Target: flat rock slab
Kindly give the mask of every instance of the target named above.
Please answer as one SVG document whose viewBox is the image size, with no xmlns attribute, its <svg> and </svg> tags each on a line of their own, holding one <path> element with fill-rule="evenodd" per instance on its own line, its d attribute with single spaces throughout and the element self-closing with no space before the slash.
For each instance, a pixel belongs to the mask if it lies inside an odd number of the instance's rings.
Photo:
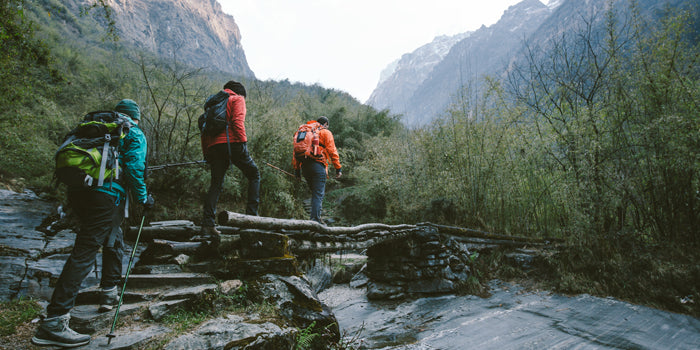
<svg viewBox="0 0 700 350">
<path fill-rule="evenodd" d="M 211 283 L 214 280 L 212 275 L 200 273 L 170 273 L 168 274 L 160 274 L 148 275 L 134 274 L 130 275 L 127 284 L 127 288 L 152 288 L 168 286 L 193 286 Z"/>
<path fill-rule="evenodd" d="M 100 313 L 97 312 L 99 306 L 95 305 L 78 305 L 71 310 L 71 314 L 70 327 L 79 333 L 90 334 L 110 329 L 115 315 L 115 311 Z M 148 305 L 145 303 L 138 303 L 134 304 L 122 304 L 119 313 L 120 318 L 137 312 L 142 308 Z"/>
<path fill-rule="evenodd" d="M 162 293 L 157 291 L 135 291 L 131 290 L 128 288 L 124 291 L 123 304 L 145 302 L 154 300 Z M 76 298 L 76 305 L 98 305 L 100 301 L 101 289 L 98 285 L 96 285 L 80 291 Z M 118 291 L 120 295 L 122 291 L 122 285 L 118 285 Z"/>
<path fill-rule="evenodd" d="M 116 330 L 114 333 L 115 337 L 110 340 L 105 336 L 93 336 L 93 338 L 89 344 L 75 349 L 86 350 L 94 349 L 95 350 L 122 350 L 139 349 L 141 345 L 142 345 L 154 338 L 170 332 L 172 331 L 168 328 L 163 326 L 158 325 L 142 329 L 138 328 L 134 329 L 126 329 Z"/>
<path fill-rule="evenodd" d="M 137 274 L 160 274 L 179 273 L 183 273 L 182 267 L 176 264 L 162 264 L 160 265 L 145 265 L 137 266 L 132 269 L 132 273 Z"/>
<path fill-rule="evenodd" d="M 6 256 L 24 256 L 32 258 L 38 258 L 41 254 L 47 242 L 46 242 L 44 234 L 36 231 L 3 226 L 4 224 L 0 222 L 0 250 L 0 254 Z"/>
<path fill-rule="evenodd" d="M 43 219 L 50 214 L 56 212 L 56 205 L 40 198 L 31 191 L 26 191 L 22 193 L 6 190 L 0 190 L 0 225 L 5 229 L 12 227 L 25 230 L 33 230 L 42 223 Z"/>
<path fill-rule="evenodd" d="M 333 286 L 320 294 L 321 300 L 330 306 L 343 327 L 343 333 L 351 335 L 360 334 L 363 345 L 368 349 L 559 349 L 700 349 L 700 320 L 691 316 L 672 313 L 608 298 L 601 298 L 588 295 L 565 296 L 544 292 L 527 291 L 519 286 L 492 280 L 489 298 L 449 295 L 390 302 L 375 302 L 368 299 L 363 290 L 344 285 Z"/>
<path fill-rule="evenodd" d="M 76 233 L 70 230 L 63 230 L 58 232 L 55 236 L 47 237 L 48 242 L 43 249 L 43 256 L 51 255 L 56 254 L 69 254 L 72 250 L 75 241 Z"/>
<path fill-rule="evenodd" d="M 191 286 L 193 287 L 181 288 L 177 289 L 167 292 L 161 296 L 161 300 L 186 299 L 192 299 L 206 293 L 211 293 L 215 292 L 218 287 L 217 284 L 203 284 L 205 285 Z"/>
<path fill-rule="evenodd" d="M 0 301 L 5 301 L 20 295 L 26 295 L 26 287 L 25 289 L 25 293 L 21 293 L 22 287 L 22 283 L 26 269 L 26 258 L 22 257 L 9 256 L 0 256 Z"/>
<path fill-rule="evenodd" d="M 260 337 L 266 337 L 273 349 L 288 349 L 293 348 L 296 330 L 292 329 L 283 329 L 276 325 L 269 322 L 259 323 L 248 323 L 240 316 L 230 315 L 224 318 L 220 318 L 209 321 L 197 328 L 194 332 L 183 335 L 175 339 L 166 345 L 164 349 L 169 350 L 192 349 L 242 349 L 247 345 L 254 342 Z"/>
<path fill-rule="evenodd" d="M 156 321 L 160 321 L 164 317 L 170 314 L 179 308 L 184 308 L 188 305 L 189 299 L 179 299 L 175 300 L 169 300 L 160 302 L 150 306 L 149 311 L 152 319 Z"/>
</svg>

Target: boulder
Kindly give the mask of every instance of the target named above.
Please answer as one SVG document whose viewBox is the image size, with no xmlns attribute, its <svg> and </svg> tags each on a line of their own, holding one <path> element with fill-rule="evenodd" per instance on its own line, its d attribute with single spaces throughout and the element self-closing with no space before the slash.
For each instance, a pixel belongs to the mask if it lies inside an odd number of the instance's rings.
<svg viewBox="0 0 700 350">
<path fill-rule="evenodd" d="M 236 315 L 230 315 L 206 322 L 193 331 L 178 337 L 165 345 L 164 350 L 195 349 L 210 349 L 214 350 L 221 349 L 233 350 L 238 349 L 291 349 L 295 346 L 296 329 L 290 328 L 282 328 L 270 322 L 253 322 Z"/>
</svg>

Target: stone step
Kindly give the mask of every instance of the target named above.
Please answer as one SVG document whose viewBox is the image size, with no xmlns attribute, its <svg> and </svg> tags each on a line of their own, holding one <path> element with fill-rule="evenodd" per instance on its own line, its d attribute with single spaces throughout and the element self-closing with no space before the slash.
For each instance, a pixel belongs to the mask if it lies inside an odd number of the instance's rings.
<svg viewBox="0 0 700 350">
<path fill-rule="evenodd" d="M 176 264 L 157 264 L 153 265 L 143 265 L 137 266 L 132 269 L 132 273 L 137 274 L 155 274 L 178 273 L 182 273 L 183 271 L 181 266 Z"/>
<path fill-rule="evenodd" d="M 116 307 L 114 311 L 99 313 L 97 305 L 78 305 L 71 310 L 70 327 L 77 332 L 87 334 L 92 334 L 98 332 L 108 332 L 111 327 L 114 318 Z M 119 318 L 134 314 L 138 312 L 143 308 L 148 307 L 148 302 L 143 303 L 129 304 L 122 304 L 119 313 Z"/>
<path fill-rule="evenodd" d="M 111 350 L 134 349 L 139 349 L 149 341 L 164 334 L 171 332 L 171 329 L 160 325 L 147 327 L 143 326 L 136 328 L 115 329 L 114 336 L 111 340 L 105 335 L 94 336 L 90 343 L 84 346 L 75 348 L 81 350 L 100 350 L 107 349 Z"/>
<path fill-rule="evenodd" d="M 164 317 L 170 314 L 179 308 L 186 308 L 192 303 L 187 299 L 175 299 L 173 300 L 168 300 L 160 302 L 154 304 L 149 306 L 149 313 L 151 318 L 156 321 L 160 321 Z"/>
<path fill-rule="evenodd" d="M 159 291 L 135 291 L 127 285 L 127 291 L 125 289 L 122 303 L 126 304 L 129 303 L 135 303 L 149 301 L 153 300 L 161 294 Z M 98 305 L 100 302 L 101 288 L 98 286 L 94 286 L 80 291 L 76 298 L 76 305 Z M 118 293 L 121 294 L 122 290 L 122 285 L 118 285 Z"/>
<path fill-rule="evenodd" d="M 205 284 L 208 284 L 214 281 L 213 276 L 203 273 L 168 273 L 164 274 L 130 274 L 127 283 L 127 289 L 152 288 L 156 288 L 168 286 L 175 286 L 179 287 L 188 286 L 193 286 Z"/>
<path fill-rule="evenodd" d="M 163 300 L 186 299 L 193 299 L 207 293 L 211 294 L 215 292 L 219 285 L 211 283 L 213 284 L 198 285 L 189 287 L 173 289 L 166 292 L 161 295 L 160 299 Z"/>
</svg>

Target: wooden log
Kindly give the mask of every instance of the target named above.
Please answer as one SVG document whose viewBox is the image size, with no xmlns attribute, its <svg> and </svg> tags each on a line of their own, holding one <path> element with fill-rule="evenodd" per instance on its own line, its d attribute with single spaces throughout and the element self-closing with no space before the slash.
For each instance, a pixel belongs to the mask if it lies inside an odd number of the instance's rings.
<svg viewBox="0 0 700 350">
<path fill-rule="evenodd" d="M 200 233 L 201 227 L 199 226 L 174 226 L 147 226 L 143 227 L 140 240 L 145 241 L 150 241 L 153 239 L 161 239 L 173 241 L 188 241 L 193 237 Z M 125 240 L 134 241 L 138 233 L 139 227 L 130 227 L 125 234 Z M 239 229 L 232 227 L 216 227 L 223 234 L 228 235 L 238 233 Z"/>
<path fill-rule="evenodd" d="M 530 243 L 531 244 L 541 244 L 560 243 L 564 240 L 556 238 L 537 238 L 517 236 L 512 236 L 499 234 L 495 234 L 483 231 L 459 227 L 448 226 L 429 223 L 421 223 L 420 226 L 431 226 L 437 228 L 440 233 L 448 234 L 458 236 L 472 238 L 480 238 L 494 240 Z M 493 244 L 499 244 L 498 242 Z"/>
<path fill-rule="evenodd" d="M 183 254 L 192 256 L 199 250 L 203 243 L 201 242 L 185 242 L 171 241 L 158 239 L 154 239 L 148 246 L 149 253 L 157 255 L 176 255 Z"/>
<path fill-rule="evenodd" d="M 187 241 L 200 231 L 194 227 L 188 226 L 154 226 L 152 227 L 148 226 L 142 228 L 140 240 L 145 241 L 150 241 L 154 239 L 162 239 L 176 241 Z M 136 236 L 138 235 L 139 227 L 130 227 L 125 234 L 125 239 L 130 240 L 135 240 Z"/>
<path fill-rule="evenodd" d="M 351 234 L 355 234 L 363 231 L 379 229 L 386 230 L 396 230 L 414 228 L 417 226 L 411 225 L 388 225 L 376 223 L 372 223 L 364 224 L 352 227 L 330 227 L 311 220 L 284 219 L 246 215 L 234 212 L 223 211 L 218 214 L 218 220 L 220 225 L 269 230 L 307 230 L 332 235 Z"/>
</svg>

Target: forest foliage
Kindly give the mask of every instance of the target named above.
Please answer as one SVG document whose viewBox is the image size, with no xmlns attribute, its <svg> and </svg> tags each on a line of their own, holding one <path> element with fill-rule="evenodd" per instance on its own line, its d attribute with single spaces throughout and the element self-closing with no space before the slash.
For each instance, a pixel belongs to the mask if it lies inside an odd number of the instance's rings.
<svg viewBox="0 0 700 350">
<path fill-rule="evenodd" d="M 246 80 L 152 56 L 105 37 L 91 17 L 76 17 L 62 10 L 59 1 L 45 0 L 57 9 L 51 16 L 61 16 L 82 32 L 81 40 L 63 34 L 64 28 L 55 25 L 38 27 L 34 23 L 51 23 L 46 12 L 29 10 L 23 0 L 9 0 L 0 5 L 0 92 L 0 178 L 25 178 L 26 185 L 61 198 L 61 192 L 50 186 L 55 148 L 69 130 L 87 111 L 112 108 L 121 98 L 132 98 L 141 104 L 144 130 L 149 142 L 148 165 L 168 164 L 202 159 L 196 120 L 206 99 L 230 79 L 240 79 L 248 90 L 246 126 L 251 154 L 261 171 L 261 215 L 288 218 L 306 218 L 301 200 L 308 196 L 306 186 L 271 166 L 291 172 L 291 136 L 300 124 L 323 115 L 328 116 L 339 150 L 345 178 L 329 181 L 324 209 L 340 225 L 366 222 L 411 223 L 425 221 L 476 228 L 497 233 L 565 239 L 573 248 L 560 258 L 559 287 L 573 291 L 590 290 L 567 285 L 567 276 L 592 274 L 607 282 L 601 293 L 612 290 L 620 274 L 634 274 L 653 259 L 671 261 L 685 273 L 644 272 L 631 285 L 617 286 L 631 296 L 649 280 L 674 285 L 676 295 L 657 296 L 662 299 L 699 294 L 697 255 L 700 214 L 700 60 L 698 12 L 669 11 L 659 18 L 642 17 L 637 13 L 621 16 L 611 9 L 600 26 L 583 20 L 578 31 L 552 38 L 545 48 L 527 44 L 521 61 L 511 67 L 505 79 L 486 78 L 486 91 L 477 94 L 468 84 L 454 95 L 454 105 L 430 125 L 412 130 L 401 125 L 398 116 L 366 106 L 340 91 L 285 81 Z M 147 182 L 157 201 L 156 219 L 199 219 L 201 200 L 208 187 L 209 175 L 205 165 L 152 171 Z M 244 208 L 246 181 L 235 169 L 227 177 L 219 208 L 241 212 Z"/>
</svg>

